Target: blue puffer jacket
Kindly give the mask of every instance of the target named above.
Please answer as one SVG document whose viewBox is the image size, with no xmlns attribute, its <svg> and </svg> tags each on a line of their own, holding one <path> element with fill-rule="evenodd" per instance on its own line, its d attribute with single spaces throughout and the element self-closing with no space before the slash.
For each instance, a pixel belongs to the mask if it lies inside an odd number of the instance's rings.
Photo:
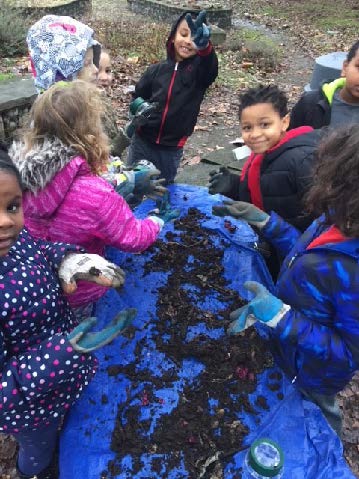
<svg viewBox="0 0 359 479">
<path fill-rule="evenodd" d="M 292 308 L 271 332 L 271 347 L 276 360 L 289 377 L 295 380 L 298 387 L 322 394 L 332 395 L 342 390 L 359 367 L 359 239 L 349 239 L 342 242 L 322 245 L 306 250 L 307 246 L 316 238 L 328 229 L 323 217 L 316 219 L 303 235 L 272 212 L 268 223 L 263 230 L 264 235 L 277 249 L 285 259 L 277 282 L 275 294 Z"/>
</svg>

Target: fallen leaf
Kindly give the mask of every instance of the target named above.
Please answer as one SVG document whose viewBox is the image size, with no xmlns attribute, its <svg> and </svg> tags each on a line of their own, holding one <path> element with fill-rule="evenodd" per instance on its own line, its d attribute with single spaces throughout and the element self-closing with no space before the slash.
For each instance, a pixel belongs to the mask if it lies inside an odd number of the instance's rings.
<svg viewBox="0 0 359 479">
<path fill-rule="evenodd" d="M 193 157 L 188 159 L 184 159 L 182 164 L 185 165 L 193 165 L 197 164 L 201 162 L 201 157 L 198 155 L 197 155 Z"/>
<path fill-rule="evenodd" d="M 134 57 L 129 57 L 127 58 L 127 62 L 131 64 L 137 64 L 139 61 L 139 57 L 137 56 L 132 56 Z"/>
</svg>

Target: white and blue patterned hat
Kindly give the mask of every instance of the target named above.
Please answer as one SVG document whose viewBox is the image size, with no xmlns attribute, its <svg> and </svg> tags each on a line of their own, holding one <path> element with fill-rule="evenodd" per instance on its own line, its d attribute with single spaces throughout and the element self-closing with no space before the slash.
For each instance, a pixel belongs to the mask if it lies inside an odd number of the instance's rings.
<svg viewBox="0 0 359 479">
<path fill-rule="evenodd" d="M 84 59 L 88 48 L 93 47 L 94 53 L 94 63 L 98 66 L 101 48 L 101 45 L 93 39 L 94 31 L 88 26 L 68 16 L 46 15 L 38 21 L 29 29 L 26 40 L 28 45 L 29 51 L 34 77 L 35 85 L 39 91 L 46 90 L 57 81 L 66 80 L 70 81 L 76 78 L 78 72 L 84 67 Z"/>
</svg>

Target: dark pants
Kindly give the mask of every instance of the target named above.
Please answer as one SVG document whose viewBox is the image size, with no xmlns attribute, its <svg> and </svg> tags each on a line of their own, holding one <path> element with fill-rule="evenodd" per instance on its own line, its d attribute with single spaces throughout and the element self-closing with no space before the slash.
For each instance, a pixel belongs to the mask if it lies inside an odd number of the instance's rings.
<svg viewBox="0 0 359 479">
<path fill-rule="evenodd" d="M 342 417 L 341 412 L 336 399 L 336 395 L 325 395 L 312 392 L 309 392 L 305 390 L 301 390 L 301 391 L 305 398 L 315 403 L 321 410 L 323 414 L 326 418 L 328 422 L 335 432 L 341 437 L 342 429 Z"/>
<path fill-rule="evenodd" d="M 183 154 L 183 148 L 166 148 L 159 145 L 149 143 L 142 139 L 139 135 L 135 134 L 132 139 L 131 143 L 128 150 L 127 165 L 132 166 L 139 161 L 145 159 L 153 163 L 161 173 L 160 178 L 164 178 L 167 184 L 173 183 Z"/>
<path fill-rule="evenodd" d="M 37 474 L 44 470 L 51 462 L 56 448 L 58 437 L 60 421 L 59 421 L 34 431 L 27 431 L 18 433 L 14 435 L 19 445 L 19 449 L 17 466 L 20 472 L 29 476 Z"/>
</svg>

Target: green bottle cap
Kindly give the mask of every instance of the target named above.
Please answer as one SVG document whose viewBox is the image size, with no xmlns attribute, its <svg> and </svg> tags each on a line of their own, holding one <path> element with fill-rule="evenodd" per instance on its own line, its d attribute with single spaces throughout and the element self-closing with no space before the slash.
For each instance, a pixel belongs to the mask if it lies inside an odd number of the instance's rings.
<svg viewBox="0 0 359 479">
<path fill-rule="evenodd" d="M 130 107 L 130 113 L 133 115 L 135 115 L 137 111 L 141 104 L 142 104 L 146 101 L 143 98 L 139 97 L 137 98 L 131 102 Z"/>
<path fill-rule="evenodd" d="M 251 446 L 248 456 L 248 462 L 254 471 L 265 477 L 274 477 L 282 471 L 284 458 L 282 450 L 279 445 L 270 439 L 262 438 L 254 442 Z"/>
</svg>

